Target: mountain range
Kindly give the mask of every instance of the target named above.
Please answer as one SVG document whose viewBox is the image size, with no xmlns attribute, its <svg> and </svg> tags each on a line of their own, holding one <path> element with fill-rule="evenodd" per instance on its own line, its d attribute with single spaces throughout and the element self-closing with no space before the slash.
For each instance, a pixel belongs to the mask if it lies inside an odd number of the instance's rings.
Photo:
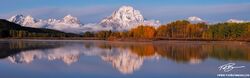
<svg viewBox="0 0 250 78">
<path fill-rule="evenodd" d="M 9 18 L 8 21 L 16 23 L 26 27 L 43 28 L 54 29 L 66 32 L 75 33 L 81 33 L 87 31 L 96 31 L 105 30 L 120 31 L 124 31 L 128 30 L 132 28 L 136 28 L 139 25 L 149 25 L 156 26 L 160 25 L 160 22 L 157 20 L 144 20 L 144 18 L 140 11 L 134 9 L 133 7 L 129 6 L 123 6 L 118 9 L 118 10 L 114 12 L 109 16 L 105 18 L 98 23 L 94 24 L 82 24 L 78 18 L 71 15 L 70 14 L 65 16 L 64 18 L 58 20 L 53 18 L 45 20 L 33 18 L 32 16 L 28 15 L 27 16 L 21 15 L 16 15 Z"/>
<path fill-rule="evenodd" d="M 127 31 L 132 28 L 136 28 L 139 25 L 150 25 L 156 27 L 162 24 L 160 22 L 159 20 L 145 20 L 143 16 L 139 10 L 135 10 L 133 7 L 129 6 L 122 6 L 116 11 L 115 11 L 109 16 L 103 19 L 98 23 L 88 24 L 82 24 L 80 20 L 76 17 L 74 17 L 71 15 L 70 14 L 65 16 L 64 18 L 58 20 L 53 18 L 45 20 L 33 18 L 32 16 L 28 15 L 27 16 L 21 15 L 16 15 L 9 18 L 8 21 L 13 22 L 19 24 L 23 26 L 38 28 L 45 28 L 58 30 L 66 32 L 75 33 L 82 33 L 88 31 L 92 31 L 92 32 L 104 30 L 121 31 Z M 198 17 L 192 16 L 193 17 L 189 17 L 187 20 L 193 23 L 202 22 L 208 22 Z M 233 23 L 241 23 L 246 21 L 237 20 L 235 19 L 231 19 L 226 22 Z"/>
<path fill-rule="evenodd" d="M 67 33 L 60 31 L 51 29 L 43 28 L 37 28 L 21 26 L 21 25 L 11 22 L 8 21 L 4 19 L 0 19 L 0 38 L 11 37 L 80 37 L 81 35 L 71 33 Z M 23 22 L 19 24 L 26 25 L 31 25 L 36 24 L 36 21 L 31 21 L 33 22 L 27 21 L 28 20 L 30 20 L 30 17 L 29 16 L 25 17 L 26 20 L 22 20 L 20 21 L 24 21 Z M 17 19 L 13 19 L 13 21 L 17 21 Z M 21 16 L 20 18 L 22 18 Z"/>
<path fill-rule="evenodd" d="M 12 22 L 14 22 L 23 26 L 37 28 L 45 28 L 54 29 L 67 32 L 69 32 L 71 31 L 67 29 L 70 29 L 79 28 L 83 26 L 83 25 L 78 18 L 74 17 L 70 15 L 68 15 L 61 19 L 62 20 L 52 19 L 44 20 L 40 19 L 36 19 L 29 15 L 26 16 L 22 15 L 16 15 L 11 17 L 7 20 L 9 21 Z M 74 33 L 76 33 L 75 31 Z"/>
</svg>

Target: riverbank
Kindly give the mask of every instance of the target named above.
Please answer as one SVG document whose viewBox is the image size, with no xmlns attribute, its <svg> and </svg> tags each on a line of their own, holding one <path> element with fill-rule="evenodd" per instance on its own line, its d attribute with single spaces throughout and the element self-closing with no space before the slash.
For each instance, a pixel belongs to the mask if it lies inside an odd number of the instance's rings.
<svg viewBox="0 0 250 78">
<path fill-rule="evenodd" d="M 23 38 L 0 38 L 0 40 L 18 39 L 27 39 L 42 40 L 100 40 L 115 41 L 136 41 L 143 42 L 158 41 L 239 41 L 250 42 L 250 39 L 210 39 L 194 38 L 105 38 L 89 37 L 27 37 Z"/>
<path fill-rule="evenodd" d="M 106 40 L 104 38 L 90 37 L 27 37 L 23 38 L 0 38 L 0 40 L 4 40 L 13 39 L 29 39 L 42 40 Z"/>
<path fill-rule="evenodd" d="M 250 42 L 250 39 L 209 39 L 195 38 L 108 38 L 104 40 L 115 41 L 239 41 Z"/>
</svg>

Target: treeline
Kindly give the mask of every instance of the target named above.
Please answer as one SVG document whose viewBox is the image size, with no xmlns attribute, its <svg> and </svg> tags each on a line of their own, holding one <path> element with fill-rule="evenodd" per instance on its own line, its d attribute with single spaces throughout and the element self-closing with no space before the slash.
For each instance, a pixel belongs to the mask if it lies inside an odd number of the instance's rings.
<svg viewBox="0 0 250 78">
<path fill-rule="evenodd" d="M 0 38 L 11 37 L 17 38 L 32 37 L 81 37 L 81 35 L 79 35 L 71 33 L 66 33 L 59 31 L 50 29 L 40 28 L 36 28 L 24 27 L 14 23 L 10 22 L 6 20 L 0 19 Z"/>
<path fill-rule="evenodd" d="M 218 39 L 216 38 L 228 39 L 243 38 L 250 38 L 250 23 L 220 23 L 218 24 L 209 26 L 209 28 L 207 32 L 204 36 L 206 38 L 214 38 Z"/>
<path fill-rule="evenodd" d="M 17 24 L 0 19 L 0 38 L 9 37 L 17 38 L 32 37 L 90 37 L 102 39 L 124 39 L 128 38 L 137 39 L 156 39 L 160 38 L 173 39 L 214 39 L 231 40 L 235 40 L 240 39 L 249 40 L 250 38 L 250 23 L 220 23 L 213 25 L 208 25 L 204 22 L 193 24 L 188 21 L 185 20 L 172 22 L 168 24 L 164 25 L 162 25 L 156 28 L 152 26 L 145 25 L 141 25 L 136 28 L 133 28 L 128 31 L 116 32 L 110 31 L 112 30 L 106 31 L 101 31 L 96 33 L 90 32 L 86 32 L 82 35 L 75 34 L 71 33 L 65 33 L 60 31 L 49 29 L 41 28 L 37 28 L 23 27 Z"/>
<path fill-rule="evenodd" d="M 230 40 L 239 39 L 249 39 L 250 37 L 250 23 L 220 23 L 213 25 L 208 25 L 205 23 L 204 22 L 193 24 L 188 21 L 184 20 L 180 21 L 177 21 L 170 23 L 166 25 L 162 25 L 156 28 L 152 26 L 142 25 L 141 25 L 136 28 L 130 29 L 129 31 L 123 32 L 102 31 L 95 33 L 86 32 L 85 35 L 85 36 L 89 36 L 101 38 L 139 38 L 137 39 L 144 38 L 180 38 L 187 39 L 185 38 L 192 39 L 226 39 Z"/>
</svg>

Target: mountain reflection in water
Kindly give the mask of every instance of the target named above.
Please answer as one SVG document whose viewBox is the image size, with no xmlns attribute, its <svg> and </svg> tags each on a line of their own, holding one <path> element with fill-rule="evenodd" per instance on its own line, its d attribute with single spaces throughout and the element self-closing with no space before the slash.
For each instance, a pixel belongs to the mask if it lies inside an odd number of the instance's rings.
<svg viewBox="0 0 250 78">
<path fill-rule="evenodd" d="M 132 74 L 135 70 L 139 70 L 143 64 L 145 59 L 151 59 L 155 60 L 162 59 L 168 59 L 178 63 L 189 64 L 198 64 L 209 58 L 219 60 L 242 61 L 250 61 L 250 52 L 249 44 L 245 44 L 231 43 L 231 45 L 227 45 L 224 43 L 218 44 L 214 43 L 202 42 L 198 43 L 190 42 L 123 42 L 101 41 L 52 41 L 20 40 L 1 41 L 0 45 L 1 53 L 1 58 L 7 58 L 11 62 L 17 64 L 23 64 L 21 63 L 29 64 L 35 60 L 39 60 L 44 59 L 51 61 L 56 60 L 60 60 L 70 66 L 73 63 L 77 63 L 80 57 L 89 56 L 95 56 L 99 57 L 104 61 L 109 63 L 123 74 Z"/>
</svg>

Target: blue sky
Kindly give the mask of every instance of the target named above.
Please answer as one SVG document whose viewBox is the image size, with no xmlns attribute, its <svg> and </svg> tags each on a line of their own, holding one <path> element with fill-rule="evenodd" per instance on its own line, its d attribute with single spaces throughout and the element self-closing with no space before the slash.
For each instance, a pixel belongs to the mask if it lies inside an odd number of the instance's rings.
<svg viewBox="0 0 250 78">
<path fill-rule="evenodd" d="M 117 10 L 120 6 L 125 5 L 133 6 L 135 9 L 140 10 L 143 15 L 146 19 L 156 19 L 162 22 L 166 22 L 185 19 L 191 16 L 196 16 L 209 21 L 225 21 L 229 19 L 250 20 L 250 0 L 2 0 L 0 7 L 0 18 L 8 18 L 11 16 L 18 14 L 31 15 L 36 18 L 44 19 L 53 18 L 59 19 L 68 14 L 78 17 L 83 23 L 92 23 L 99 22 L 103 18 L 110 15 L 113 11 Z"/>
</svg>

